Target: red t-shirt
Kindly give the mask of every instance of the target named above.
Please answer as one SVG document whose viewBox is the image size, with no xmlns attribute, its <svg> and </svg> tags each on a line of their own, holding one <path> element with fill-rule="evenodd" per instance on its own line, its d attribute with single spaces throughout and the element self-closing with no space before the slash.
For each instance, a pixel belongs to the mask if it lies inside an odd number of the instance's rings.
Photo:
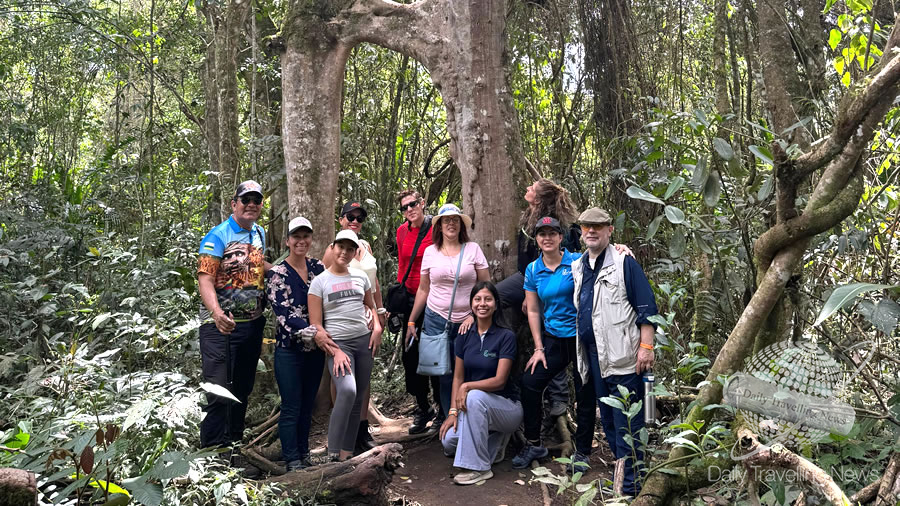
<svg viewBox="0 0 900 506">
<path fill-rule="evenodd" d="M 397 282 L 401 282 L 408 267 L 420 228 L 416 227 L 411 227 L 408 222 L 405 222 L 398 227 L 396 234 L 396 239 L 399 251 Z M 426 248 L 432 244 L 432 235 L 429 230 L 423 238 L 418 249 L 405 285 L 410 293 L 415 294 L 418 289 L 420 283 L 422 259 Z"/>
</svg>

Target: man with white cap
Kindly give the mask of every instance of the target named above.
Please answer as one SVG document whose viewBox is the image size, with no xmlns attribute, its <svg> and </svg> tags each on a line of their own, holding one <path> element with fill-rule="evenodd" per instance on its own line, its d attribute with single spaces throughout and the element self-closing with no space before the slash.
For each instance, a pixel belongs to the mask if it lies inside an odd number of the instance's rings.
<svg viewBox="0 0 900 506">
<path fill-rule="evenodd" d="M 229 218 L 212 229 L 202 240 L 199 250 L 198 285 L 202 301 L 200 312 L 202 324 L 199 331 L 203 375 L 204 381 L 226 387 L 239 402 L 213 394 L 207 394 L 206 416 L 200 424 L 201 447 L 228 446 L 242 439 L 248 397 L 253 389 L 265 322 L 263 311 L 265 307 L 264 275 L 268 266 L 264 258 L 266 241 L 264 229 L 256 223 L 262 210 L 263 192 L 259 183 L 248 179 L 238 185 L 231 201 L 232 213 Z"/>
<path fill-rule="evenodd" d="M 610 238 L 614 228 L 608 211 L 594 207 L 581 214 L 578 221 L 582 228 L 582 239 L 587 247 L 586 253 L 572 264 L 572 274 L 575 286 L 574 301 L 577 312 L 577 332 L 576 351 L 577 367 L 584 385 L 588 388 L 593 387 L 597 399 L 611 396 L 622 397 L 618 387 L 624 387 L 629 393 L 629 404 L 642 401 L 643 385 L 641 374 L 652 367 L 654 360 L 653 344 L 655 328 L 648 318 L 658 313 L 652 289 L 641 267 L 634 258 L 620 253 L 610 245 Z M 635 495 L 640 492 L 640 469 L 643 459 L 643 451 L 638 434 L 644 426 L 643 408 L 630 420 L 622 410 L 603 403 L 598 403 L 604 432 L 619 466 L 625 466 L 623 492 L 627 495 Z M 587 462 L 587 456 L 577 452 L 572 463 Z M 628 444 L 629 436 L 634 446 Z"/>
</svg>

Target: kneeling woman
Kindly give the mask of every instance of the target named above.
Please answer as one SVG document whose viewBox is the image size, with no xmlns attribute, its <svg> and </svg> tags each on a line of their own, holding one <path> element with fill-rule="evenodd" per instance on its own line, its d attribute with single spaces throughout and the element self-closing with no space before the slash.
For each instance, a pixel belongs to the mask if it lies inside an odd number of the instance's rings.
<svg viewBox="0 0 900 506">
<path fill-rule="evenodd" d="M 381 342 L 382 327 L 378 318 L 373 318 L 371 332 L 366 320 L 366 305 L 373 315 L 376 311 L 369 278 L 364 271 L 348 267 L 360 246 L 358 238 L 352 230 L 341 230 L 334 239 L 334 261 L 323 273 L 314 279 L 309 290 L 309 310 L 310 322 L 318 328 L 315 337 L 316 344 L 328 354 L 327 364 L 336 388 L 336 395 L 328 429 L 328 452 L 331 460 L 344 460 L 352 455 L 356 441 L 363 394 L 368 387 L 374 360 Z"/>
<path fill-rule="evenodd" d="M 516 338 L 512 331 L 496 325 L 495 316 L 499 302 L 499 296 L 494 284 L 488 281 L 478 281 L 470 293 L 470 305 L 477 322 L 466 333 L 455 340 L 455 367 L 452 386 L 451 407 L 447 418 L 439 431 L 445 454 L 455 455 L 454 465 L 465 470 L 454 477 L 454 482 L 460 485 L 473 484 L 492 477 L 491 464 L 501 459 L 508 439 L 522 421 L 522 408 L 515 388 L 509 377 L 517 351 Z"/>
</svg>

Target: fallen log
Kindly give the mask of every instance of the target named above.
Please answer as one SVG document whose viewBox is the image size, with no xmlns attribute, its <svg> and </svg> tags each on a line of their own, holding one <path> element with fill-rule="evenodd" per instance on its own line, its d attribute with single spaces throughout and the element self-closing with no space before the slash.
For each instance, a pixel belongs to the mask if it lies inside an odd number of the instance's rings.
<svg viewBox="0 0 900 506">
<path fill-rule="evenodd" d="M 291 472 L 265 481 L 283 491 L 284 497 L 314 497 L 329 503 L 345 505 L 388 505 L 386 486 L 391 481 L 394 470 L 400 466 L 402 446 L 396 443 L 391 443 L 375 447 L 369 451 L 342 462 L 335 462 Z"/>
<path fill-rule="evenodd" d="M 875 506 L 894 506 L 898 501 L 898 492 L 900 492 L 900 453 L 894 453 L 888 463 L 881 481 L 875 500 Z"/>
<path fill-rule="evenodd" d="M 0 502 L 7 506 L 35 506 L 37 503 L 37 490 L 35 476 L 32 472 L 11 468 L 0 468 Z"/>
</svg>

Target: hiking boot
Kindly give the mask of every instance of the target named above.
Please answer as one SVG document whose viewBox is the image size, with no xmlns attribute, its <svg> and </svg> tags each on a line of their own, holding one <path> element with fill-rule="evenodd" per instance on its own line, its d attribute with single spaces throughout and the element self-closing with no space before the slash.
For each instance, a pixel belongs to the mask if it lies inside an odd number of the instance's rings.
<svg viewBox="0 0 900 506">
<path fill-rule="evenodd" d="M 313 465 L 308 455 L 300 459 L 291 461 L 286 464 L 286 471 L 290 472 L 304 469 L 308 467 L 312 467 Z"/>
<path fill-rule="evenodd" d="M 590 458 L 589 455 L 584 454 L 576 450 L 570 458 L 571 462 L 566 465 L 566 472 L 571 475 L 573 475 L 577 472 L 586 472 L 590 467 L 589 462 Z"/>
<path fill-rule="evenodd" d="M 465 471 L 454 476 L 453 481 L 458 485 L 468 485 L 475 484 L 481 481 L 489 479 L 493 477 L 493 472 L 489 469 L 485 471 Z"/>
<path fill-rule="evenodd" d="M 523 469 L 529 467 L 532 461 L 548 456 L 548 451 L 545 447 L 526 444 L 512 460 L 512 467 L 515 469 Z"/>
<path fill-rule="evenodd" d="M 368 420 L 360 420 L 356 442 L 356 449 L 358 453 L 363 453 L 377 446 L 377 444 L 372 437 L 369 431 L 369 425 Z"/>
<path fill-rule="evenodd" d="M 435 412 L 435 416 L 430 428 L 435 431 L 439 431 L 444 422 L 445 422 L 446 418 L 440 410 Z"/>
<path fill-rule="evenodd" d="M 427 429 L 427 423 L 433 419 L 435 415 L 433 410 L 429 409 L 427 412 L 417 409 L 414 415 L 413 422 L 409 429 L 409 434 L 419 434 L 425 432 Z"/>
</svg>

